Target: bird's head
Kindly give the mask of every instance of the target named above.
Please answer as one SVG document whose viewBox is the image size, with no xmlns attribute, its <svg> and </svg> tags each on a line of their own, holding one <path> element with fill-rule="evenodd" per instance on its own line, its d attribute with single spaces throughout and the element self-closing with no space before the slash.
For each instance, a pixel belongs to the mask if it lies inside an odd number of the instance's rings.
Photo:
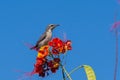
<svg viewBox="0 0 120 80">
<path fill-rule="evenodd" d="M 60 25 L 58 24 L 49 24 L 47 28 L 47 30 L 52 30 L 58 26 Z"/>
</svg>

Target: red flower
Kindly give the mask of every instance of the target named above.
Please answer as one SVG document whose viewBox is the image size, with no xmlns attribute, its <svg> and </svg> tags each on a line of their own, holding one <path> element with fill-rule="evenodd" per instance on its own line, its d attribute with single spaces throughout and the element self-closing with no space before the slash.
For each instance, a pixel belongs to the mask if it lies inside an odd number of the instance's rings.
<svg viewBox="0 0 120 80">
<path fill-rule="evenodd" d="M 59 54 L 59 50 L 58 50 L 54 48 L 52 48 L 52 53 L 56 55 Z"/>
<path fill-rule="evenodd" d="M 45 77 L 45 73 L 43 72 L 38 74 L 40 75 L 38 76 Z"/>
<path fill-rule="evenodd" d="M 59 67 L 59 63 L 55 62 L 53 62 L 53 67 L 51 67 L 51 71 L 54 73 L 56 72 L 56 69 L 57 71 Z"/>
<path fill-rule="evenodd" d="M 56 70 L 58 69 L 52 68 L 51 67 L 51 71 L 54 73 L 56 73 Z"/>
<path fill-rule="evenodd" d="M 49 50 L 49 46 L 47 45 L 45 46 L 44 46 L 39 49 L 37 57 L 39 58 L 43 58 L 47 56 L 48 56 Z"/>
<path fill-rule="evenodd" d="M 53 58 L 55 59 L 48 62 L 48 66 L 53 73 L 57 72 L 55 71 L 58 70 L 60 62 L 60 59 L 58 58 Z"/>
<path fill-rule="evenodd" d="M 60 62 L 60 59 L 58 58 L 54 58 L 54 61 L 58 63 Z"/>
<path fill-rule="evenodd" d="M 53 40 L 49 42 L 49 46 L 51 46 L 55 48 L 58 48 L 62 46 L 63 44 L 62 40 L 61 40 L 58 38 L 54 38 Z"/>
<path fill-rule="evenodd" d="M 39 76 L 44 77 L 47 75 L 49 75 L 49 71 L 52 71 L 50 72 L 54 73 L 59 69 L 60 63 L 60 58 L 55 58 L 61 53 L 65 53 L 67 51 L 72 49 L 71 45 L 71 41 L 70 40 L 64 41 L 63 41 L 58 38 L 53 38 L 48 44 L 48 45 L 43 46 L 38 50 L 38 54 L 36 60 L 36 64 L 35 62 L 33 74 L 39 74 Z M 52 61 L 51 58 L 48 57 L 51 57 L 52 56 Z M 51 53 L 53 54 L 49 54 L 50 53 Z M 52 55 L 50 56 L 48 55 Z"/>
<path fill-rule="evenodd" d="M 47 63 L 48 67 L 53 67 L 53 63 L 54 62 L 50 61 Z"/>
<path fill-rule="evenodd" d="M 52 48 L 52 53 L 56 55 L 60 53 L 64 53 L 68 50 L 71 50 L 72 49 L 71 45 L 71 41 L 69 40 L 68 40 L 65 42 L 61 40 L 58 38 L 54 38 L 53 40 L 49 42 L 49 46 L 53 47 Z"/>
<path fill-rule="evenodd" d="M 42 65 L 35 64 L 34 66 L 35 68 L 34 69 L 34 73 L 39 73 L 43 72 L 44 69 L 43 69 Z"/>
<path fill-rule="evenodd" d="M 36 58 L 36 65 L 43 65 L 44 64 L 46 60 L 43 58 Z"/>
<path fill-rule="evenodd" d="M 67 50 L 72 50 L 71 43 L 71 41 L 69 40 L 66 41 Z"/>
</svg>

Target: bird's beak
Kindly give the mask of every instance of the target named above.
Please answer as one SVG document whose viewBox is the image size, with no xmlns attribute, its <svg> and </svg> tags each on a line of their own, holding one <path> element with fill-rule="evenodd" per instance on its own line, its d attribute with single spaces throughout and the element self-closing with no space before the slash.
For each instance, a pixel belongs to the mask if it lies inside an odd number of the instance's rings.
<svg viewBox="0 0 120 80">
<path fill-rule="evenodd" d="M 53 28 L 53 29 L 57 27 L 57 26 L 61 26 L 59 24 L 55 24 Z"/>
<path fill-rule="evenodd" d="M 58 26 L 61 26 L 58 24 L 54 24 L 54 27 L 53 25 L 52 30 Z"/>
<path fill-rule="evenodd" d="M 55 27 L 60 26 L 59 24 L 56 24 Z"/>
</svg>

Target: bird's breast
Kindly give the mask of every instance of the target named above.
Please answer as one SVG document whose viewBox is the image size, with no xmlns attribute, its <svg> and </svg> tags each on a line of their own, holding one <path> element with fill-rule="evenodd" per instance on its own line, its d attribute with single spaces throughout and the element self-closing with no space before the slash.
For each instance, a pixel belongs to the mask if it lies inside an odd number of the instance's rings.
<svg viewBox="0 0 120 80">
<path fill-rule="evenodd" d="M 46 35 L 46 40 L 47 42 L 51 40 L 52 36 L 52 32 L 48 32 L 46 33 L 47 37 Z"/>
</svg>

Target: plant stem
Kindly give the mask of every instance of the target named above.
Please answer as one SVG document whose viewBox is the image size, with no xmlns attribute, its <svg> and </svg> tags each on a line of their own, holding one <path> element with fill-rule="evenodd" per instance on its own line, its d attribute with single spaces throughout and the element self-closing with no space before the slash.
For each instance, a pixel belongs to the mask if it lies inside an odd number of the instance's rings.
<svg viewBox="0 0 120 80">
<path fill-rule="evenodd" d="M 63 65 L 63 69 L 66 74 L 67 78 L 69 78 L 69 80 L 73 80 L 72 79 L 70 75 L 67 71 Z"/>
<path fill-rule="evenodd" d="M 68 74 L 70 75 L 75 71 L 81 68 L 83 68 L 83 66 L 79 66 L 75 68 Z"/>
<path fill-rule="evenodd" d="M 116 61 L 115 62 L 117 63 L 115 63 L 114 76 L 114 80 L 116 80 L 117 75 L 118 63 L 118 30 L 116 28 L 115 32 L 116 36 Z"/>
<path fill-rule="evenodd" d="M 63 80 L 66 80 L 64 71 L 63 66 L 64 65 L 61 65 L 62 69 Z"/>
</svg>

